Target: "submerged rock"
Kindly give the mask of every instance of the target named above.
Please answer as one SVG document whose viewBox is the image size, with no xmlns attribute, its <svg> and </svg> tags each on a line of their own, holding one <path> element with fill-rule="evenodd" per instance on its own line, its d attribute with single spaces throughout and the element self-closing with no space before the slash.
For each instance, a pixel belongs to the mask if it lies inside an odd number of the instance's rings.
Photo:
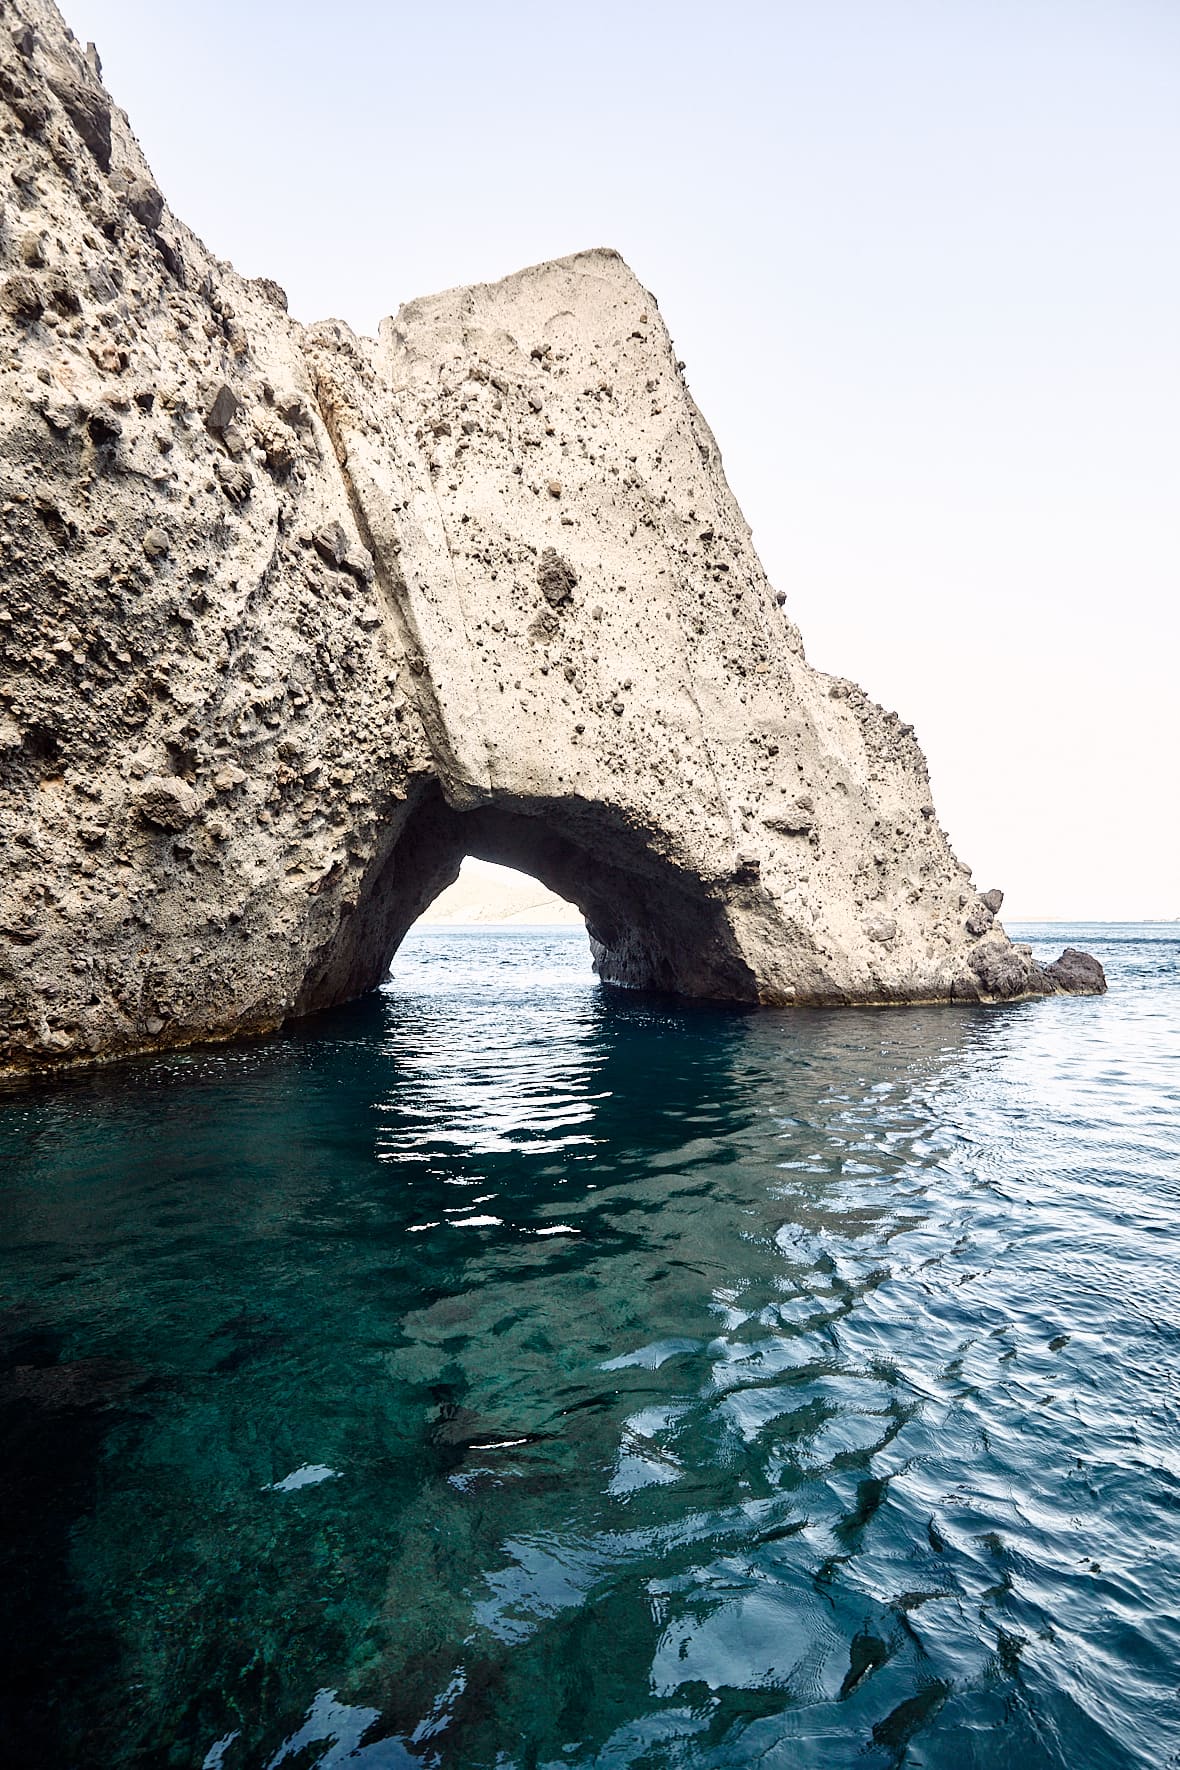
<svg viewBox="0 0 1180 1770">
<path fill-rule="evenodd" d="M 761 565 L 652 298 L 612 250 L 591 250 L 487 285 L 411 301 L 370 340 L 335 322 L 304 328 L 289 318 L 277 284 L 240 277 L 169 214 L 124 118 L 102 92 L 96 67 L 45 0 L 0 14 L 0 152 L 15 213 L 0 237 L 0 345 L 14 369 L 1 396 L 0 819 L 10 835 L 0 878 L 0 1066 L 12 1070 L 265 1029 L 375 986 L 409 926 L 471 853 L 524 869 L 584 911 L 601 976 L 615 982 L 763 1004 L 994 1000 L 1103 986 L 1100 966 L 1071 955 L 1044 970 L 994 922 L 1001 894 L 977 895 L 934 817 L 926 765 L 911 728 L 849 683 L 814 670 Z"/>
</svg>

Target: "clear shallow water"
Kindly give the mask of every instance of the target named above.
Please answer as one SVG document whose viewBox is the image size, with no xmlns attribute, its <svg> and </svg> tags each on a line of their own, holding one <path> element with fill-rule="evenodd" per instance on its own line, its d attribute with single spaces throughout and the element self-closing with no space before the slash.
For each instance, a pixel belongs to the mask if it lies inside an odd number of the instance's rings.
<svg viewBox="0 0 1180 1770">
<path fill-rule="evenodd" d="M 1104 959 L 1110 996 L 995 1008 L 782 1014 L 686 1009 L 598 989 L 579 932 L 425 930 L 411 937 L 385 993 L 293 1037 L 142 1064 L 0 1101 L 0 1547 L 7 1618 L 0 1642 L 0 1745 L 5 1766 L 208 1766 L 210 1770 L 604 1767 L 1099 1770 L 1180 1763 L 1180 926 L 1025 931 L 1047 953 L 1071 939 Z"/>
</svg>

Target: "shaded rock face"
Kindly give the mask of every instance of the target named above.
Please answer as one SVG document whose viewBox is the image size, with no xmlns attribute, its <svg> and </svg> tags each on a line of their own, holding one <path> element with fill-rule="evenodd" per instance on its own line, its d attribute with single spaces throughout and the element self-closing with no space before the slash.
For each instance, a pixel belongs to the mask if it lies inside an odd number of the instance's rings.
<svg viewBox="0 0 1180 1770">
<path fill-rule="evenodd" d="M 583 908 L 601 975 L 616 982 L 763 1004 L 989 1000 L 1103 987 L 1099 966 L 1070 956 L 1044 971 L 995 922 L 999 893 L 979 897 L 938 825 L 914 732 L 850 683 L 815 672 L 765 577 L 653 300 L 614 253 L 595 250 L 485 286 L 411 302 L 370 341 L 336 323 L 300 328 L 275 283 L 238 277 L 172 216 L 97 69 L 44 0 L 9 0 L 0 9 L 0 452 L 4 474 L 0 512 L 0 1066 L 14 1071 L 268 1028 L 375 986 L 407 928 L 470 853 L 525 869 Z"/>
</svg>

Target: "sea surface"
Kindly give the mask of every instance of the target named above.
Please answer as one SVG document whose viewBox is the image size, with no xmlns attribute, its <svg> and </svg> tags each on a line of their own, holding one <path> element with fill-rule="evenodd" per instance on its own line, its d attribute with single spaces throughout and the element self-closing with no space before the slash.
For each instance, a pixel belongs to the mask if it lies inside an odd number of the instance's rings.
<svg viewBox="0 0 1180 1770">
<path fill-rule="evenodd" d="M 141 1062 L 0 1098 L 0 1755 L 4 1770 L 341 1770 L 607 1770 L 1126 1770 L 1180 1765 L 1180 925 L 1027 928 L 1039 955 L 1083 945 L 1107 965 L 1110 995 L 990 1008 L 774 1013 L 685 1006 L 599 987 L 580 930 L 416 930 L 379 996 L 267 1041 Z"/>
</svg>

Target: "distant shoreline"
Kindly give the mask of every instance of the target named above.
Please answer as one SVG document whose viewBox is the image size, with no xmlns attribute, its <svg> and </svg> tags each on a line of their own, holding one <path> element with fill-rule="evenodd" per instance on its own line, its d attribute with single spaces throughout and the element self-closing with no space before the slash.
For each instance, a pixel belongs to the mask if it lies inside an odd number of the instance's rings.
<svg viewBox="0 0 1180 1770">
<path fill-rule="evenodd" d="M 436 931 L 480 933 L 491 931 L 584 931 L 584 923 L 580 917 L 568 916 L 561 919 L 526 921 L 523 917 L 481 916 L 477 913 L 472 919 L 431 918 L 428 914 L 421 917 L 415 927 Z M 1139 927 L 1180 928 L 1180 918 L 1129 918 L 1117 919 L 1026 917 L 1010 917 L 1005 919 L 1005 926 L 1012 928 L 1110 928 Z"/>
</svg>

